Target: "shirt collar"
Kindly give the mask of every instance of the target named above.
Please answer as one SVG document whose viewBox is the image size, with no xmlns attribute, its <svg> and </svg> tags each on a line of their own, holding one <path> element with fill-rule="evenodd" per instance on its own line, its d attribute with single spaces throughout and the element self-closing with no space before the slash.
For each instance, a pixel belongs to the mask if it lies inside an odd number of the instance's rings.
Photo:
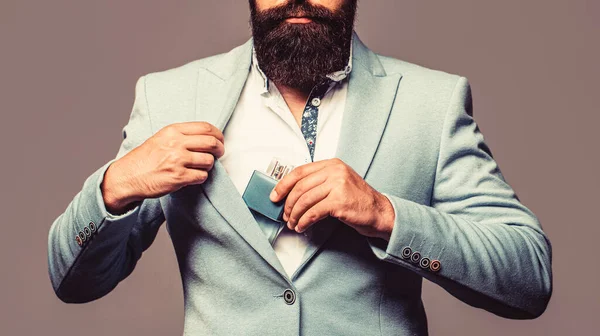
<svg viewBox="0 0 600 336">
<path fill-rule="evenodd" d="M 350 54 L 349 59 L 347 65 L 342 69 L 325 75 L 335 83 L 340 82 L 346 78 L 350 73 L 352 69 L 353 53 L 353 42 L 350 45 Z M 259 67 L 255 49 L 253 46 L 252 51 L 252 67 L 259 73 L 263 83 L 263 92 L 269 92 L 269 79 Z"/>
</svg>

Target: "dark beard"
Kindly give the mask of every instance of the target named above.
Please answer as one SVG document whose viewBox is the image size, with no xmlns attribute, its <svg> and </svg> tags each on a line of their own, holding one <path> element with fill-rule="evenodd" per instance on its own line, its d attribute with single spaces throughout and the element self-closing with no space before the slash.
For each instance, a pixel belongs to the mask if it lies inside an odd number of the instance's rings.
<svg viewBox="0 0 600 336">
<path fill-rule="evenodd" d="M 257 13 L 255 0 L 250 0 L 251 22 L 256 56 L 261 69 L 269 79 L 276 83 L 310 92 L 313 86 L 326 79 L 327 74 L 344 69 L 348 62 L 350 55 L 350 47 L 357 0 L 347 0 L 338 11 L 333 12 L 324 7 L 312 5 L 305 1 L 290 1 L 286 4 Z M 302 24 L 291 24 L 284 20 L 298 13 L 310 18 L 313 22 Z"/>
</svg>

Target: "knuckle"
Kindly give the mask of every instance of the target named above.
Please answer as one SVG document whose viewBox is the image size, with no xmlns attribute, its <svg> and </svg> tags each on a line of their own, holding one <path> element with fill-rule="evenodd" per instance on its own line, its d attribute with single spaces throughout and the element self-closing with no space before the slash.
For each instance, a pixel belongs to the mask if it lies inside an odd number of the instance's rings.
<svg viewBox="0 0 600 336">
<path fill-rule="evenodd" d="M 298 199 L 297 204 L 302 208 L 303 208 L 307 207 L 310 203 L 310 196 L 306 195 L 308 194 L 304 194 Z"/>
<path fill-rule="evenodd" d="M 204 157 L 204 164 L 211 170 L 214 165 L 214 156 L 210 154 L 206 154 Z"/>
<path fill-rule="evenodd" d="M 317 220 L 318 216 L 317 215 L 314 211 L 309 211 L 311 212 L 307 212 L 306 216 L 308 221 L 311 223 L 313 223 Z"/>
<path fill-rule="evenodd" d="M 172 167 L 175 167 L 175 169 L 180 170 L 177 168 L 183 168 L 181 167 L 184 161 L 184 157 L 183 156 L 180 152 L 176 151 L 169 151 L 166 155 L 165 161 Z"/>
<path fill-rule="evenodd" d="M 171 171 L 171 175 L 173 180 L 176 184 L 180 184 L 186 180 L 186 176 L 185 169 L 179 168 L 177 169 L 172 169 Z"/>
<path fill-rule="evenodd" d="M 211 137 L 209 143 L 210 148 L 213 149 L 217 149 L 219 146 L 219 140 L 215 137 Z"/>
<path fill-rule="evenodd" d="M 290 213 L 293 209 L 291 202 L 286 201 L 284 207 L 284 211 Z"/>
<path fill-rule="evenodd" d="M 211 154 L 207 154 L 206 156 L 206 160 L 209 165 L 212 166 L 214 164 L 215 160 L 214 156 Z"/>
<path fill-rule="evenodd" d="M 166 154 L 166 160 L 171 163 L 174 163 L 179 162 L 181 154 L 176 151 L 168 151 Z"/>
<path fill-rule="evenodd" d="M 208 176 L 208 172 L 203 170 L 202 170 L 200 171 L 199 172 L 198 177 L 201 182 L 205 182 L 207 180 Z"/>
<path fill-rule="evenodd" d="M 301 198 L 304 197 L 304 193 L 305 193 L 307 189 L 306 184 L 307 183 L 302 180 L 298 181 L 294 187 L 294 188 L 293 192 L 296 194 L 302 195 Z"/>
<path fill-rule="evenodd" d="M 177 133 L 178 133 L 176 124 L 169 124 L 161 129 L 161 132 L 166 133 L 164 134 L 171 135 Z"/>
<path fill-rule="evenodd" d="M 210 123 L 203 121 L 201 124 L 203 128 L 203 132 L 206 133 L 212 132 L 211 131 L 213 126 Z"/>
<path fill-rule="evenodd" d="M 344 212 L 340 205 L 339 206 L 336 202 L 330 212 L 330 215 L 337 218 L 342 219 L 344 218 Z"/>
<path fill-rule="evenodd" d="M 166 140 L 165 145 L 169 148 L 176 148 L 179 144 L 179 140 L 173 137 L 170 137 Z"/>
<path fill-rule="evenodd" d="M 336 165 L 335 168 L 336 175 L 341 176 L 345 175 L 347 172 L 347 167 L 345 165 L 341 164 L 340 165 Z"/>
<path fill-rule="evenodd" d="M 295 167 L 291 172 L 286 175 L 290 177 L 290 178 L 295 179 L 299 176 L 301 176 L 302 173 L 304 169 L 302 166 L 298 166 L 300 167 Z"/>
</svg>

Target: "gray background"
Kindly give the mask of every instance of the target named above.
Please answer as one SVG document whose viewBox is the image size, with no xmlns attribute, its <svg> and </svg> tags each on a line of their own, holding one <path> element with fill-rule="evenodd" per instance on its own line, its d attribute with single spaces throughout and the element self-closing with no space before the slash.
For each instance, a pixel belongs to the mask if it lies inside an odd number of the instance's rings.
<svg viewBox="0 0 600 336">
<path fill-rule="evenodd" d="M 134 273 L 105 298 L 83 305 L 65 305 L 54 296 L 47 274 L 47 235 L 49 227 L 80 189 L 85 178 L 116 154 L 131 109 L 136 78 L 146 73 L 170 68 L 192 60 L 228 50 L 245 41 L 249 35 L 247 0 L 194 1 L 188 0 L 69 1 L 0 0 L 0 86 L 1 206 L 0 263 L 2 270 L 0 293 L 0 335 L 62 335 L 80 332 L 90 335 L 174 335 L 182 333 L 183 305 L 181 284 L 173 249 L 163 226 L 157 240 L 141 259 Z M 600 78 L 600 0 L 514 0 L 494 1 L 470 0 L 436 1 L 366 0 L 360 2 L 358 32 L 365 43 L 377 52 L 468 77 L 473 87 L 475 117 L 504 174 L 525 205 L 531 208 L 539 217 L 553 244 L 554 294 L 546 314 L 533 321 L 507 320 L 465 305 L 430 283 L 425 284 L 424 298 L 432 335 L 567 335 L 595 335 L 600 304 L 597 286 L 600 271 L 594 260 L 598 251 L 600 183 L 597 175 Z"/>
</svg>

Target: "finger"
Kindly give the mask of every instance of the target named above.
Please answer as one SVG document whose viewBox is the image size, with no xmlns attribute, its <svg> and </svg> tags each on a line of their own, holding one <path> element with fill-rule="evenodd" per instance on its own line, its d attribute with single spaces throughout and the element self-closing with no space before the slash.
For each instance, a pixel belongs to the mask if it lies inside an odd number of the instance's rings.
<svg viewBox="0 0 600 336">
<path fill-rule="evenodd" d="M 284 198 L 298 181 L 306 176 L 324 168 L 333 165 L 343 163 L 340 159 L 335 158 L 333 159 L 323 160 L 310 163 L 295 168 L 276 184 L 270 196 L 271 201 L 276 202 Z"/>
<path fill-rule="evenodd" d="M 290 215 L 291 211 L 298 200 L 301 196 L 317 186 L 323 183 L 327 180 L 328 176 L 327 174 L 321 173 L 326 171 L 326 168 L 316 172 L 305 177 L 297 182 L 289 193 L 286 199 L 284 209 L 284 215 L 283 219 L 287 220 Z"/>
<path fill-rule="evenodd" d="M 296 232 L 302 233 L 311 226 L 317 222 L 331 215 L 333 208 L 334 204 L 330 200 L 330 198 L 326 198 L 321 201 L 313 206 L 307 211 L 303 214 L 295 228 Z"/>
<path fill-rule="evenodd" d="M 201 169 L 206 171 L 211 170 L 214 164 L 215 159 L 212 153 L 195 152 L 188 152 L 189 154 L 184 164 L 184 167 L 192 169 Z"/>
<path fill-rule="evenodd" d="M 299 223 L 299 219 L 314 206 L 324 200 L 329 194 L 331 190 L 330 186 L 326 183 L 323 183 L 303 194 L 298 200 L 291 211 L 289 216 L 288 227 L 293 230 L 297 225 Z"/>
<path fill-rule="evenodd" d="M 207 152 L 212 154 L 217 158 L 221 157 L 224 153 L 224 144 L 217 138 L 211 135 L 186 135 L 184 138 L 184 147 L 190 151 L 201 152 Z"/>
<path fill-rule="evenodd" d="M 206 170 L 194 169 L 187 169 L 186 172 L 186 176 L 187 184 L 190 185 L 201 184 L 205 182 L 208 177 L 208 173 Z"/>
<path fill-rule="evenodd" d="M 211 135 L 215 137 L 224 143 L 224 137 L 222 132 L 218 128 L 211 124 L 207 122 L 201 121 L 189 121 L 187 122 L 183 122 L 172 124 L 171 126 L 181 133 L 185 135 Z"/>
</svg>

